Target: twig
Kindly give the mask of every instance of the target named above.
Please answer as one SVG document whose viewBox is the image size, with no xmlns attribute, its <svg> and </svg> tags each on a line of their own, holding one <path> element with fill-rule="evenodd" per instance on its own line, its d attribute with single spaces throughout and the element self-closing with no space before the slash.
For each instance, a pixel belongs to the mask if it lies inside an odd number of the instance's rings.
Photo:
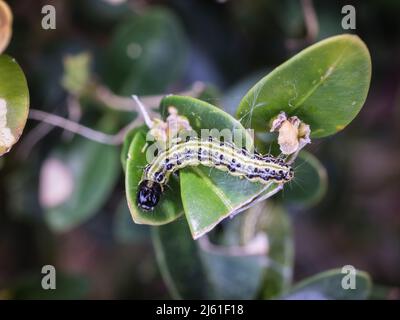
<svg viewBox="0 0 400 320">
<path fill-rule="evenodd" d="M 35 145 L 51 131 L 54 127 L 51 125 L 47 123 L 41 122 L 31 130 L 29 132 L 24 138 L 18 146 L 18 150 L 17 152 L 19 157 L 23 159 L 26 159 Z"/>
<path fill-rule="evenodd" d="M 78 134 L 87 138 L 94 141 L 107 144 L 112 144 L 112 136 L 92 129 L 79 124 L 73 121 L 64 118 L 57 115 L 51 114 L 40 110 L 30 109 L 29 118 L 47 123 L 57 127 L 59 127 L 74 133 Z"/>
<path fill-rule="evenodd" d="M 82 108 L 80 103 L 77 97 L 76 96 L 68 95 L 67 100 L 68 119 L 74 122 L 79 122 L 81 118 L 82 114 Z M 73 133 L 67 131 L 63 133 L 63 138 L 65 138 L 69 140 L 73 138 Z"/>
<path fill-rule="evenodd" d="M 136 102 L 129 97 L 125 97 L 116 95 L 106 87 L 101 85 L 97 84 L 94 93 L 94 97 L 101 102 L 111 108 L 121 111 L 136 111 L 138 106 Z M 179 95 L 197 97 L 203 92 L 205 88 L 205 84 L 201 82 L 195 82 L 189 90 L 176 93 Z M 158 107 L 161 101 L 166 95 L 155 95 L 153 96 L 141 96 L 140 99 L 143 104 L 148 106 L 152 108 L 154 107 Z M 148 111 L 152 118 L 151 110 Z"/>
<path fill-rule="evenodd" d="M 39 110 L 30 109 L 29 118 L 35 120 L 41 121 L 49 124 L 53 126 L 59 127 L 84 137 L 91 140 L 104 144 L 113 145 L 120 145 L 123 141 L 125 134 L 130 130 L 135 127 L 139 125 L 139 122 L 135 120 L 120 130 L 117 134 L 113 135 L 107 134 L 87 127 L 65 118 Z"/>
<path fill-rule="evenodd" d="M 302 7 L 304 18 L 306 28 L 307 32 L 306 39 L 309 43 L 315 41 L 319 31 L 319 26 L 317 16 L 313 5 L 313 1 L 311 0 L 301 0 Z"/>
<path fill-rule="evenodd" d="M 106 105 L 109 108 L 121 111 L 135 111 L 135 104 L 130 97 L 124 97 L 116 95 L 110 90 L 106 87 L 101 85 L 97 85 L 95 90 L 94 93 L 94 98 Z"/>
<path fill-rule="evenodd" d="M 51 126 L 59 127 L 70 132 L 74 133 L 100 143 L 112 145 L 118 145 L 122 143 L 127 132 L 137 126 L 144 122 L 150 127 L 152 126 L 152 118 L 157 118 L 157 113 L 148 108 L 146 109 L 144 105 L 151 107 L 158 106 L 165 95 L 144 96 L 139 99 L 137 96 L 133 97 L 122 97 L 114 94 L 106 87 L 96 83 L 94 94 L 94 98 L 113 109 L 121 111 L 140 111 L 137 118 L 114 135 L 107 134 L 84 126 L 75 121 L 80 118 L 81 108 L 77 99 L 70 96 L 67 100 L 70 119 L 65 118 L 39 110 L 31 109 L 29 116 L 30 119 L 36 120 L 44 122 L 33 129 L 23 143 L 24 147 L 20 154 L 24 157 L 27 156 L 35 145 L 52 129 Z M 178 93 L 180 95 L 197 97 L 204 91 L 205 87 L 204 83 L 200 82 L 195 82 L 190 90 L 185 91 Z"/>
<path fill-rule="evenodd" d="M 141 120 L 138 116 L 136 119 L 121 129 L 117 134 L 113 135 L 112 145 L 118 145 L 122 144 L 127 133 L 131 130 L 137 127 L 142 124 L 141 121 Z"/>
<path fill-rule="evenodd" d="M 150 117 L 147 109 L 144 105 L 139 99 L 137 95 L 132 95 L 132 97 L 135 102 L 139 108 L 142 116 L 147 127 L 151 129 L 153 126 L 153 122 Z"/>
<path fill-rule="evenodd" d="M 319 25 L 318 20 L 314 6 L 312 0 L 302 0 L 300 1 L 303 13 L 304 22 L 306 30 L 306 34 L 304 38 L 300 39 L 289 39 L 286 41 L 286 45 L 290 50 L 294 50 L 307 44 L 307 43 L 311 43 L 315 41 L 317 37 L 319 30 Z"/>
</svg>

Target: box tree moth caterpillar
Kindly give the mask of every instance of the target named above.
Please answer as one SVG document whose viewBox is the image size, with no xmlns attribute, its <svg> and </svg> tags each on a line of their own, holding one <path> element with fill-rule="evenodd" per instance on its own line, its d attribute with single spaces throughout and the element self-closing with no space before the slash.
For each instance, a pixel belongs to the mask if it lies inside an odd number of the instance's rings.
<svg viewBox="0 0 400 320">
<path fill-rule="evenodd" d="M 236 147 L 233 143 L 216 141 L 210 137 L 208 140 L 191 139 L 187 141 L 174 144 L 161 152 L 145 167 L 141 181 L 138 186 L 137 199 L 137 206 L 146 211 L 151 211 L 156 206 L 167 183 L 171 174 L 176 171 L 186 167 L 201 165 L 214 168 L 225 171 L 234 176 L 243 177 L 253 182 L 259 182 L 265 184 L 272 180 L 282 184 L 288 182 L 293 178 L 294 174 L 293 168 L 281 159 L 268 155 L 263 156 L 258 154 L 253 154 L 246 150 Z"/>
</svg>

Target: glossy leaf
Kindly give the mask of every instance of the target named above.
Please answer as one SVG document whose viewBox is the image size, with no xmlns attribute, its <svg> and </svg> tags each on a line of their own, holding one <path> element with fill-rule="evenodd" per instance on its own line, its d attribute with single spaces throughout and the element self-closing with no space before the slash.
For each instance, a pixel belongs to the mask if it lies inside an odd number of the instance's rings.
<svg viewBox="0 0 400 320">
<path fill-rule="evenodd" d="M 264 234 L 267 238 L 267 249 L 264 255 L 265 259 L 262 262 L 262 276 L 259 280 L 257 296 L 259 298 L 268 299 L 276 297 L 287 291 L 291 284 L 293 264 L 293 240 L 291 223 L 287 213 L 282 206 L 267 202 L 262 202 L 252 207 L 238 217 L 232 220 L 224 221 L 222 231 L 210 233 L 214 243 L 218 243 L 221 246 L 239 246 L 247 245 L 252 242 L 256 243 L 254 240 Z"/>
<path fill-rule="evenodd" d="M 355 35 L 340 35 L 326 39 L 307 48 L 275 69 L 255 85 L 245 96 L 239 104 L 237 115 L 245 127 L 250 127 L 262 132 L 269 130 L 270 122 L 280 111 L 284 111 L 290 116 L 295 115 L 311 126 L 311 136 L 315 138 L 323 137 L 333 134 L 347 126 L 356 116 L 365 102 L 369 88 L 371 76 L 371 60 L 367 46 Z"/>
<path fill-rule="evenodd" d="M 211 290 L 206 277 L 198 251 L 197 243 L 192 238 L 186 222 L 184 218 L 180 218 L 172 223 L 152 229 L 152 238 L 158 264 L 165 283 L 171 295 L 175 299 L 205 299 L 209 297 Z"/>
<path fill-rule="evenodd" d="M 287 289 L 291 281 L 293 258 L 293 247 L 290 223 L 282 207 L 259 204 L 233 220 L 224 220 L 221 228 L 208 234 L 196 241 L 192 240 L 187 225 L 183 219 L 153 230 L 153 241 L 156 251 L 157 258 L 163 277 L 174 298 L 213 299 L 251 299 L 260 297 L 267 298 L 275 297 Z"/>
<path fill-rule="evenodd" d="M 264 252 L 251 252 L 252 249 L 260 245 L 260 243 L 267 243 L 263 235 L 259 235 L 259 237 L 254 239 L 254 243 L 250 243 L 240 247 L 222 247 L 214 245 L 208 241 L 207 237 L 199 238 L 200 250 L 200 256 L 208 279 L 212 285 L 212 290 L 210 293 L 210 298 L 221 299 L 252 299 L 256 297 L 260 289 L 268 260 Z"/>
<path fill-rule="evenodd" d="M 140 126 L 129 131 L 125 136 L 121 151 L 120 158 L 121 164 L 124 171 L 125 173 L 126 167 L 126 163 L 128 156 L 129 149 L 132 141 L 136 133 L 145 131 L 146 126 Z"/>
<path fill-rule="evenodd" d="M 116 240 L 121 243 L 136 243 L 145 241 L 150 239 L 150 232 L 149 227 L 145 225 L 141 225 L 134 223 L 131 217 L 130 212 L 125 199 L 123 199 L 119 205 L 115 214 L 114 219 L 114 225 L 113 229 Z"/>
<path fill-rule="evenodd" d="M 253 234 L 263 232 L 268 236 L 269 251 L 268 249 L 268 262 L 264 272 L 264 277 L 262 281 L 262 287 L 260 295 L 263 299 L 275 298 L 288 290 L 292 281 L 294 258 L 294 249 L 292 225 L 287 213 L 282 206 L 264 202 L 257 206 L 251 208 L 244 218 L 244 224 L 243 229 L 247 233 L 250 225 L 250 230 L 254 228 Z"/>
<path fill-rule="evenodd" d="M 171 293 L 174 298 L 195 299 L 250 299 L 255 298 L 260 288 L 267 260 L 264 249 L 266 244 L 264 237 L 257 238 L 255 242 L 242 246 L 222 246 L 211 244 L 206 235 L 195 242 L 191 237 L 190 232 L 184 219 L 180 219 L 172 223 L 153 230 L 153 240 L 160 269 L 164 279 Z"/>
<path fill-rule="evenodd" d="M 124 21 L 120 24 L 115 33 L 111 42 L 105 62 L 107 66 L 105 81 L 117 93 L 122 95 L 141 94 L 157 94 L 163 92 L 171 82 L 175 81 L 183 69 L 185 63 L 187 50 L 185 37 L 182 29 L 172 12 L 160 8 L 156 9 L 148 10 L 142 15 L 135 15 Z"/>
<path fill-rule="evenodd" d="M 21 135 L 26 123 L 29 107 L 29 95 L 28 88 L 25 76 L 20 67 L 14 59 L 6 55 L 0 55 L 0 156 L 9 151 L 12 146 L 17 142 Z"/>
<path fill-rule="evenodd" d="M 145 147 L 146 143 L 146 135 L 144 131 L 139 131 L 133 138 L 128 153 L 126 164 L 125 185 L 128 204 L 134 222 L 139 224 L 160 225 L 168 223 L 176 219 L 183 213 L 182 204 L 180 197 L 179 184 L 174 178 L 170 179 L 169 185 L 164 192 L 158 204 L 152 212 L 146 212 L 138 208 L 136 200 L 138 186 L 141 180 L 144 168 L 147 164 Z"/>
<path fill-rule="evenodd" d="M 304 206 L 308 207 L 314 205 L 320 201 L 327 191 L 328 181 L 327 173 L 325 168 L 315 156 L 308 152 L 303 150 L 295 161 L 293 165 L 295 172 L 295 177 L 291 183 L 287 185 L 284 191 L 279 195 L 285 204 L 290 204 Z"/>
<path fill-rule="evenodd" d="M 284 299 L 299 300 L 360 300 L 365 299 L 369 296 L 371 288 L 371 281 L 369 275 L 362 271 L 357 271 L 355 277 L 355 289 L 344 289 L 342 286 L 342 281 L 345 276 L 349 276 L 349 273 L 342 273 L 340 269 L 334 269 L 332 270 L 326 271 L 306 279 L 295 285 L 289 293 L 283 297 Z"/>
<path fill-rule="evenodd" d="M 208 245 L 213 250 L 207 250 L 202 246 L 201 255 L 210 258 L 204 261 L 208 271 L 208 278 L 213 278 L 219 297 L 228 298 L 262 298 L 267 299 L 275 297 L 286 291 L 291 284 L 293 263 L 293 243 L 291 225 L 286 212 L 281 206 L 274 205 L 264 202 L 252 207 L 234 220 L 226 221 L 221 232 L 223 237 L 220 241 L 225 242 L 225 245 Z M 201 238 L 198 243 L 202 243 L 205 238 Z M 234 257 L 230 254 L 234 253 Z"/>
<path fill-rule="evenodd" d="M 269 197 L 273 195 L 280 190 L 280 187 L 273 183 L 267 185 L 263 185 L 246 180 L 231 176 L 224 172 L 213 169 L 198 167 L 186 170 L 180 176 L 182 200 L 193 238 L 196 239 L 213 229 L 220 221 L 241 211 L 242 207 L 248 205 L 258 196 L 264 193 L 268 193 Z"/>
<path fill-rule="evenodd" d="M 262 193 L 267 193 L 270 197 L 281 189 L 272 182 L 268 185 L 264 185 L 235 177 L 218 170 L 201 166 L 182 169 L 180 172 L 180 177 L 181 195 L 185 213 L 194 239 L 198 238 L 213 228 L 222 220 L 231 215 L 238 213 L 242 207 L 250 203 L 254 198 Z M 168 96 L 161 101 L 161 114 L 165 115 L 168 106 L 173 106 L 177 109 L 179 114 L 188 118 L 192 127 L 201 138 L 201 129 L 202 129 L 233 130 L 242 134 L 241 139 L 234 140 L 236 144 L 248 142 L 252 143 L 252 139 L 238 121 L 225 112 L 210 104 L 193 98 L 178 96 Z"/>
<path fill-rule="evenodd" d="M 51 156 L 62 162 L 71 173 L 73 178 L 73 190 L 70 196 L 61 204 L 53 208 L 46 209 L 46 219 L 51 228 L 57 231 L 66 231 L 77 226 L 87 220 L 100 209 L 107 199 L 109 194 L 114 186 L 119 174 L 118 151 L 116 147 L 99 144 L 77 136 L 72 143 L 66 148 L 61 148 L 55 151 Z"/>
</svg>

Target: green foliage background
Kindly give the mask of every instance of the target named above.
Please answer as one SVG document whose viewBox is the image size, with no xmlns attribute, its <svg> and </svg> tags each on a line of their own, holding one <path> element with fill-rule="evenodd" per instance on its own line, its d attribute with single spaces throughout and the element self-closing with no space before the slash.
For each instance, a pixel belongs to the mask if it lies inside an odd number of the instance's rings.
<svg viewBox="0 0 400 320">
<path fill-rule="evenodd" d="M 136 117 L 136 113 L 118 112 L 93 98 L 92 80 L 102 83 L 120 95 L 146 95 L 174 93 L 187 89 L 196 81 L 207 83 L 207 91 L 200 99 L 225 110 L 240 119 L 243 126 L 248 128 L 247 103 L 269 101 L 273 108 L 259 108 L 254 116 L 259 141 L 269 142 L 271 137 L 262 133 L 264 120 L 294 96 L 292 82 L 299 91 L 318 90 L 312 98 L 297 96 L 293 103 L 301 102 L 307 107 L 296 110 L 315 130 L 314 137 L 324 137 L 350 125 L 334 136 L 314 141 L 296 160 L 298 180 L 266 204 L 262 204 L 217 226 L 207 241 L 193 241 L 186 219 L 190 222 L 196 214 L 191 187 L 195 188 L 192 171 L 182 172 L 181 179 L 183 202 L 166 200 L 164 213 L 150 224 L 159 224 L 179 218 L 175 222 L 158 227 L 134 224 L 126 202 L 124 169 L 130 179 L 127 185 L 134 189 L 139 178 L 131 167 L 144 164 L 141 158 L 126 162 L 125 155 L 137 152 L 143 143 L 143 132 L 132 134 L 122 148 L 102 145 L 69 135 L 59 129 L 49 131 L 26 156 L 27 138 L 37 124 L 29 120 L 19 143 L 7 154 L 0 158 L 0 298 L 294 298 L 399 298 L 400 275 L 399 168 L 400 76 L 399 54 L 400 24 L 397 18 L 400 6 L 396 1 L 353 1 L 357 11 L 357 34 L 368 46 L 372 58 L 373 74 L 368 98 L 359 115 L 351 122 L 362 106 L 367 86 L 354 70 L 365 70 L 365 49 L 335 43 L 323 49 L 317 60 L 303 58 L 308 67 L 298 71 L 293 65 L 268 73 L 274 68 L 314 42 L 344 32 L 340 26 L 342 1 L 314 2 L 320 31 L 314 41 L 308 41 L 300 1 L 239 0 L 226 2 L 186 0 L 130 2 L 115 6 L 99 0 L 56 2 L 57 30 L 45 31 L 40 28 L 41 4 L 17 0 L 10 3 L 14 16 L 13 38 L 6 53 L 16 59 L 27 77 L 31 107 L 67 117 L 67 96 L 79 97 L 82 108 L 81 123 L 112 134 Z M 39 204 L 38 190 L 40 169 L 48 157 L 62 158 L 74 174 L 75 188 L 68 201 L 54 208 L 45 209 Z M 339 50 L 347 57 L 336 64 L 346 80 L 332 90 L 328 82 L 315 89 L 308 79 L 317 74 L 324 76 Z M 59 289 L 56 295 L 45 296 L 38 288 L 41 267 L 46 264 L 54 264 L 60 275 Z M 226 248 L 246 246 L 256 233 L 268 233 L 269 252 L 234 257 Z M 349 264 L 369 273 L 358 272 L 359 289 L 346 296 L 337 286 L 341 267 Z M 346 92 L 360 92 L 353 109 L 332 109 L 332 97 L 325 93 L 328 89 L 348 105 Z M 179 98 L 172 96 L 163 101 L 162 109 L 172 101 L 179 106 Z M 229 122 L 231 118 L 218 118 L 216 113 L 209 121 Z M 133 212 L 138 221 L 152 218 Z M 254 88 L 245 97 L 246 93 L 256 82 L 264 91 Z M 216 174 L 211 177 L 214 182 L 223 179 Z M 191 101 L 193 108 L 199 108 L 199 102 Z M 183 103 L 179 112 L 186 113 Z M 189 209 L 182 215 L 182 206 Z"/>
</svg>

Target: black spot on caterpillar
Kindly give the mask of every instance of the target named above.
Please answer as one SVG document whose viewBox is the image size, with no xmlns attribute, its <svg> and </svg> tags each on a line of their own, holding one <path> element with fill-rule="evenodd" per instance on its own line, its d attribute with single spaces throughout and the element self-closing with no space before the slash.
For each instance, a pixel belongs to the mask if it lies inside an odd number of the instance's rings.
<svg viewBox="0 0 400 320">
<path fill-rule="evenodd" d="M 285 183 L 291 180 L 294 175 L 293 169 L 281 159 L 268 155 L 263 156 L 258 154 L 253 154 L 245 149 L 240 149 L 231 143 L 216 141 L 212 139 L 203 140 L 193 139 L 173 145 L 167 149 L 162 151 L 145 167 L 141 181 L 138 187 L 137 200 L 137 205 L 142 209 L 146 211 L 153 210 L 159 201 L 165 185 L 168 182 L 170 175 L 176 171 L 189 166 L 203 165 L 225 171 L 234 176 L 243 177 L 253 182 L 259 182 L 265 184 L 271 180 L 280 183 Z"/>
</svg>

